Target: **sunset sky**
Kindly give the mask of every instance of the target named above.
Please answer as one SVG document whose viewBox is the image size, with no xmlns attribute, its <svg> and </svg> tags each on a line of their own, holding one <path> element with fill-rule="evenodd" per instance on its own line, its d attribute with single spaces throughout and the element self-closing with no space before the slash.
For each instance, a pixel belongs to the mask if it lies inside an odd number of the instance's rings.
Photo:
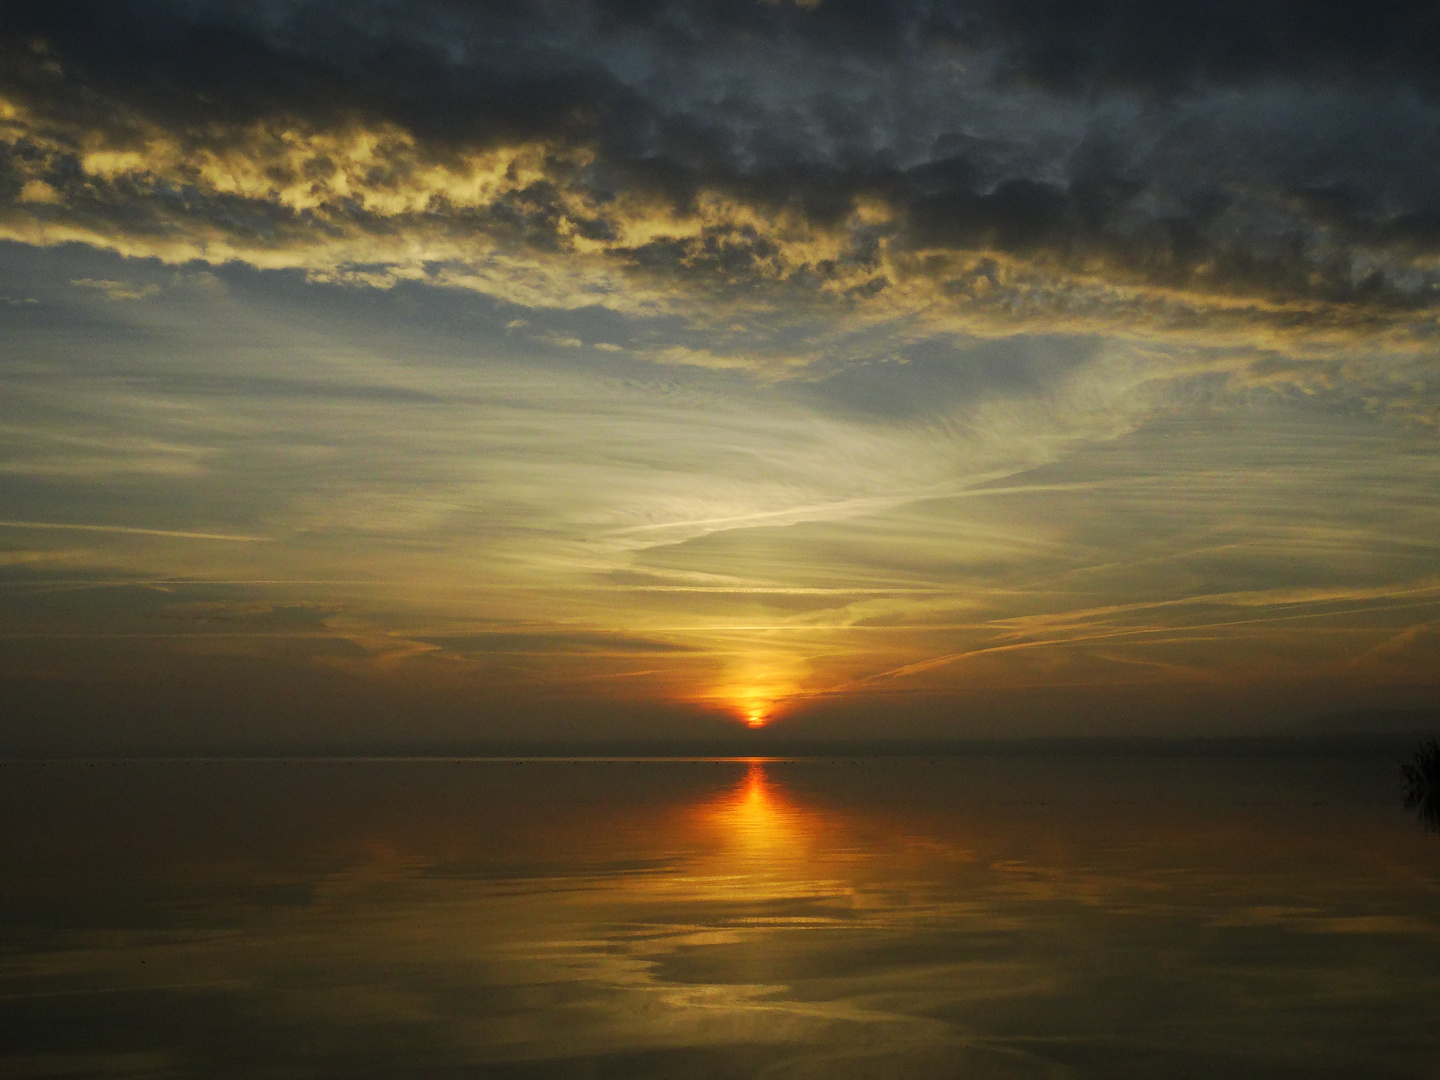
<svg viewBox="0 0 1440 1080">
<path fill-rule="evenodd" d="M 756 726 L 809 738 L 1274 731 L 1334 712 L 1433 707 L 1440 679 L 1440 18 L 1424 2 L 929 0 L 511 0 L 13 1 L 0 8 L 0 700 L 0 749 L 724 736 Z"/>
</svg>

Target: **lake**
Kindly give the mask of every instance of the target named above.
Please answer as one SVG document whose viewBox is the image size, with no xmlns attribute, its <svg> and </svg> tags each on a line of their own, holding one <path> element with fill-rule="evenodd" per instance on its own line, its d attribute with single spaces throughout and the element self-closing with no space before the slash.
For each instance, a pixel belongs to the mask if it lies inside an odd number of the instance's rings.
<svg viewBox="0 0 1440 1080">
<path fill-rule="evenodd" d="M 970 757 L 937 759 L 6 762 L 0 779 L 0 1077 L 79 1077 L 768 1078 L 1434 1078 L 1440 1058 L 1440 841 L 1401 808 L 1394 760 Z"/>
</svg>

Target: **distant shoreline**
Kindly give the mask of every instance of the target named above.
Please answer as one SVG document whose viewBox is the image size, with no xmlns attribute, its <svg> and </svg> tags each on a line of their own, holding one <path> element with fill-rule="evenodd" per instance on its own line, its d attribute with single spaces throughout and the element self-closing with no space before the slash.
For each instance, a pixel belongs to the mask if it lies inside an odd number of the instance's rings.
<svg viewBox="0 0 1440 1080">
<path fill-rule="evenodd" d="M 916 758 L 1057 757 L 1122 758 L 1367 758 L 1403 756 L 1436 733 L 1431 729 L 1387 732 L 1347 732 L 1312 735 L 1166 737 L 1038 737 L 1007 739 L 838 741 L 767 738 L 679 741 L 621 740 L 554 742 L 483 742 L 259 745 L 238 747 L 140 748 L 60 753 L 0 752 L 0 761 L 19 763 L 44 761 L 327 760 L 637 760 Z"/>
</svg>

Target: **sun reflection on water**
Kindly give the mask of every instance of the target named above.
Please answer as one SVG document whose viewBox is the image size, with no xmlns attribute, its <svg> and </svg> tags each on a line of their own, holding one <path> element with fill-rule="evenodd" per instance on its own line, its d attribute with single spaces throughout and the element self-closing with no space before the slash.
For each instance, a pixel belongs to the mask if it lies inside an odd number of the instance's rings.
<svg viewBox="0 0 1440 1080">
<path fill-rule="evenodd" d="M 809 889 L 825 858 L 826 837 L 831 835 L 837 825 L 814 807 L 797 801 L 782 783 L 773 778 L 763 759 L 749 760 L 745 773 L 734 787 L 697 808 L 699 819 L 713 831 L 720 845 L 717 856 L 728 872 L 757 880 L 763 878 L 789 892 L 803 881 Z"/>
<path fill-rule="evenodd" d="M 751 761 L 742 782 L 725 797 L 718 815 L 729 827 L 738 846 L 751 853 L 783 852 L 803 843 L 803 835 L 797 826 L 800 818 L 796 807 L 785 799 L 783 792 L 771 783 L 761 761 Z"/>
</svg>

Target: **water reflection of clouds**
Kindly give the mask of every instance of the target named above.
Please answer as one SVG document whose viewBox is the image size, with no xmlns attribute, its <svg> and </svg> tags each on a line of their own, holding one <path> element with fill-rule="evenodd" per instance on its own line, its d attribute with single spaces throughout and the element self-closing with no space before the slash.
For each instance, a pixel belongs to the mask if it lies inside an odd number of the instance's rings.
<svg viewBox="0 0 1440 1080">
<path fill-rule="evenodd" d="M 263 1073 L 296 1066 L 316 1076 L 449 1074 L 479 1067 L 495 1077 L 998 1077 L 1124 1075 L 1146 1061 L 1152 1074 L 1285 1075 L 1277 1056 L 1369 1076 L 1398 1075 L 1435 1050 L 1437 936 L 1426 841 L 1361 807 L 1290 807 L 1262 785 L 1249 802 L 1060 799 L 1054 777 L 1011 766 L 748 763 L 406 767 L 409 806 L 374 807 L 375 775 L 352 782 L 317 765 L 266 777 L 252 797 L 280 803 L 286 820 L 300 804 L 335 810 L 334 819 L 311 818 L 306 851 L 275 853 L 251 835 L 235 851 L 211 851 L 212 875 L 248 857 L 244 874 L 258 883 L 307 878 L 306 899 L 244 907 L 200 899 L 196 869 L 155 866 L 146 927 L 72 919 L 40 949 L 8 934 L 0 981 L 0 1074 L 62 1075 L 61 1044 L 83 1035 L 114 1060 L 85 1065 L 91 1075 L 125 1075 L 141 1054 L 161 1055 L 155 1074 Z M 204 796 L 193 791 L 177 799 L 205 823 Z M 1410 1041 L 1400 1048 L 1374 1036 L 1385 1025 Z M 1106 790 L 1138 791 L 1111 775 Z"/>
</svg>

